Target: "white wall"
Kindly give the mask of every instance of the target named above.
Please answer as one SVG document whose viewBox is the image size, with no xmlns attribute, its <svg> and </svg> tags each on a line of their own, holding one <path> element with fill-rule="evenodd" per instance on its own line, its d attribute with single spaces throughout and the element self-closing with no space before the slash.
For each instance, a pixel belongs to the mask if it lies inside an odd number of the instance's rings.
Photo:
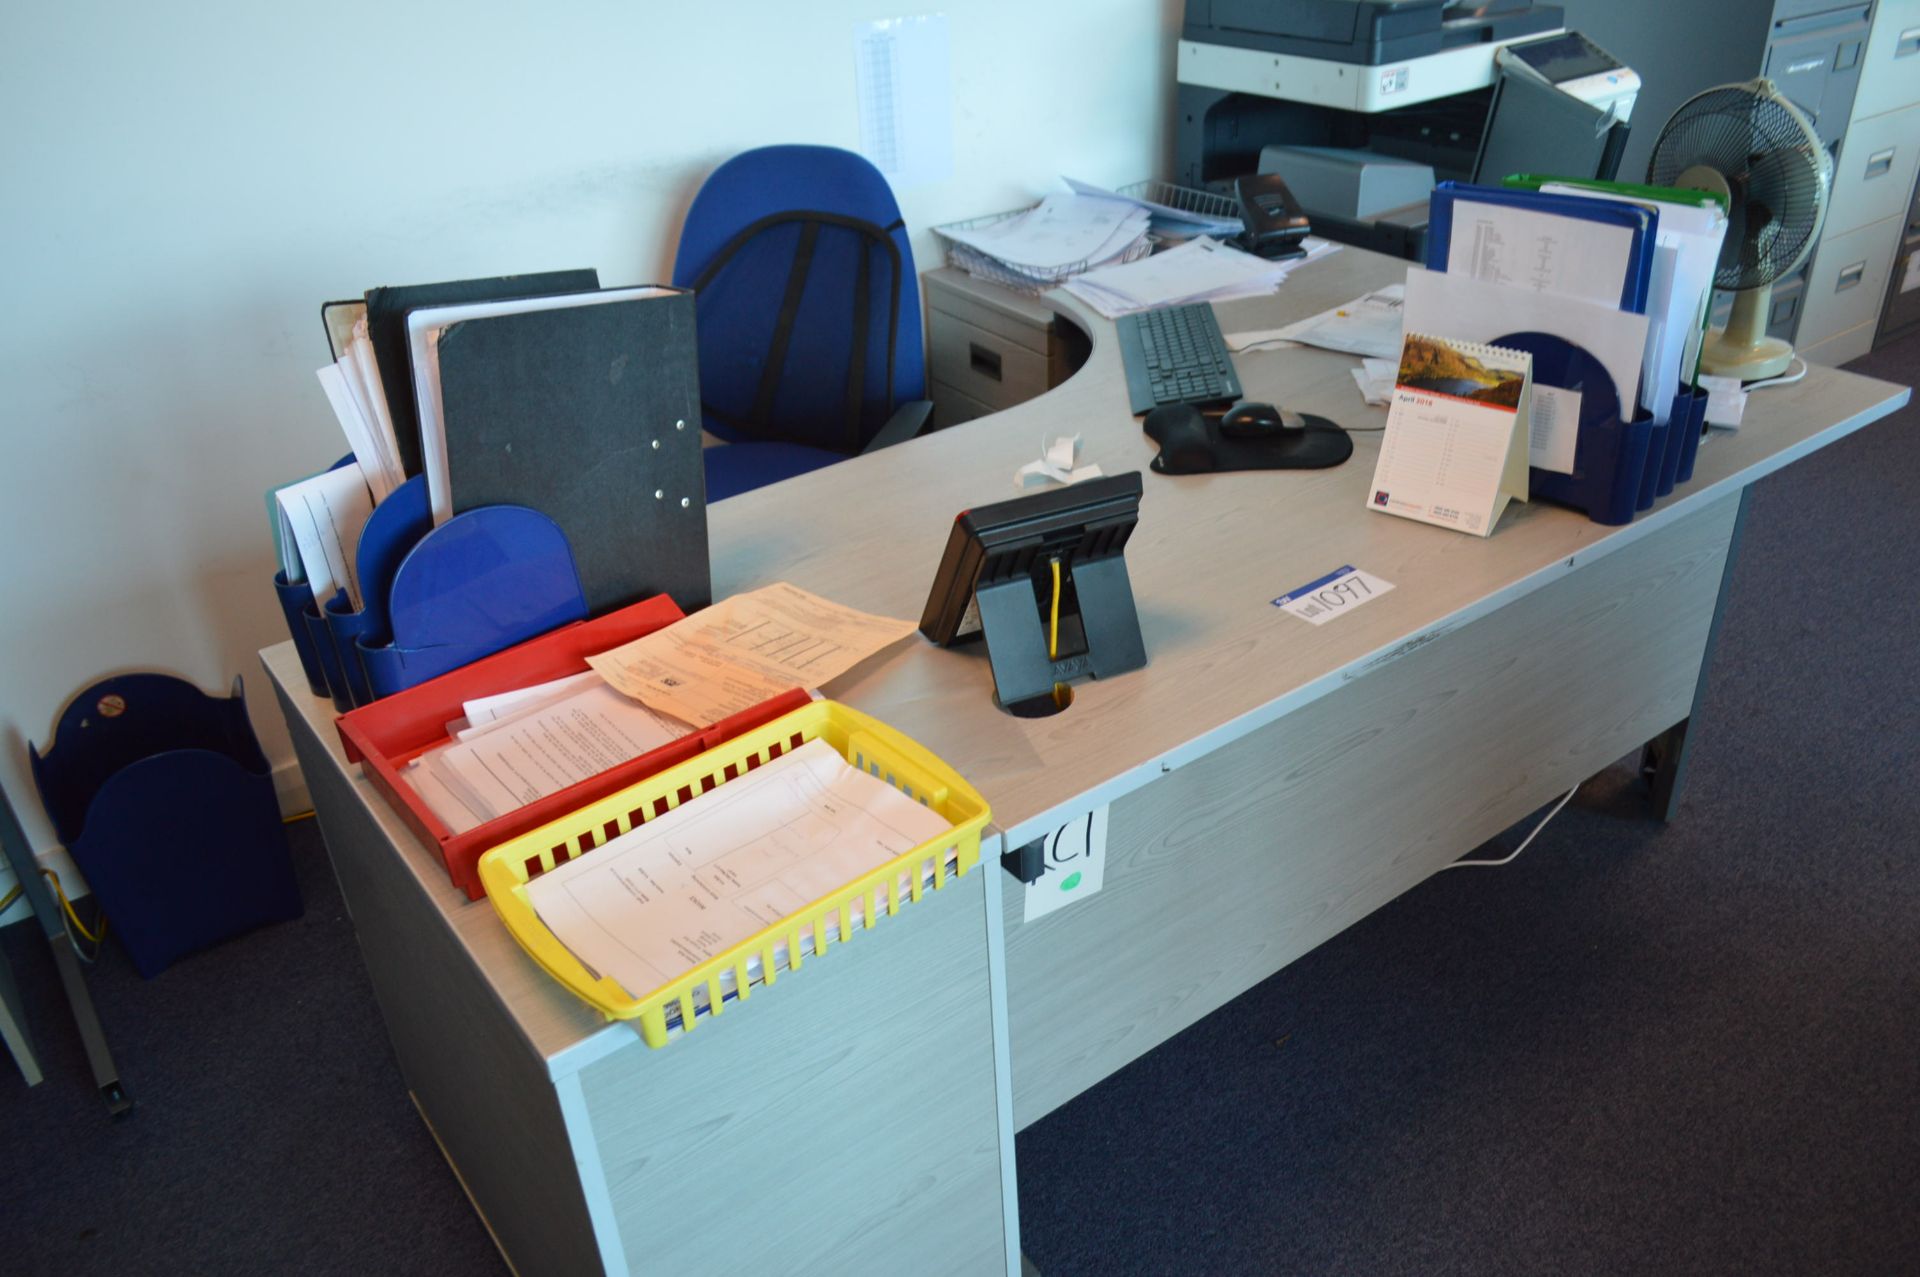
<svg viewBox="0 0 1920 1277">
<path fill-rule="evenodd" d="M 703 176 L 733 152 L 778 141 L 858 146 L 851 29 L 855 20 L 942 11 L 953 49 L 955 173 L 949 182 L 898 192 L 922 270 L 938 263 L 927 226 L 1029 203 L 1063 173 L 1116 184 L 1165 171 L 1180 0 L 957 0 L 900 9 L 842 0 L 738 0 L 726 5 L 627 0 L 276 3 L 68 0 L 68 4 L 7 4 L 0 30 L 0 226 L 6 261 L 0 361 L 0 776 L 38 847 L 52 842 L 26 767 L 26 740 L 45 743 L 65 698 L 99 674 L 131 668 L 169 669 L 214 691 L 241 673 L 269 757 L 292 757 L 255 652 L 287 637 L 269 582 L 274 567 L 262 496 L 269 486 L 317 469 L 345 450 L 313 375 L 327 354 L 317 306 L 371 286 L 591 265 L 608 285 L 666 278 L 681 216 Z"/>
</svg>

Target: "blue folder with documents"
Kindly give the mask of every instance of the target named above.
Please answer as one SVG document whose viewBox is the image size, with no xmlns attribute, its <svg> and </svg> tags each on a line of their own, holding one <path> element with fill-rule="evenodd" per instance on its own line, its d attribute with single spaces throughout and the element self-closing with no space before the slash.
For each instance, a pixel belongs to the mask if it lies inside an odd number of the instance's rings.
<svg viewBox="0 0 1920 1277">
<path fill-rule="evenodd" d="M 1625 268 L 1618 277 L 1618 306 L 1633 313 L 1645 313 L 1659 216 L 1654 210 L 1631 203 L 1450 182 L 1439 183 L 1430 198 L 1428 267 L 1439 271 L 1462 270 L 1483 278 L 1497 272 L 1507 283 L 1604 301 L 1610 297 L 1590 293 L 1598 275 L 1610 282 L 1619 257 L 1592 251 L 1594 237 L 1552 219 L 1567 219 L 1601 228 L 1600 241 L 1619 239 L 1603 228 L 1625 232 Z M 1450 261 L 1455 250 L 1472 254 L 1473 260 L 1457 264 Z"/>
<path fill-rule="evenodd" d="M 1652 503 L 1666 456 L 1666 425 L 1639 404 L 1639 361 L 1631 363 L 1632 376 L 1616 376 L 1590 340 L 1580 338 L 1571 314 L 1597 305 L 1635 315 L 1646 315 L 1658 225 L 1658 210 L 1625 201 L 1449 183 L 1439 185 L 1431 196 L 1428 265 L 1432 270 L 1534 294 L 1566 299 L 1567 324 L 1536 313 L 1508 332 L 1452 334 L 1531 354 L 1534 383 L 1577 394 L 1578 433 L 1571 466 L 1565 471 L 1532 467 L 1529 492 L 1583 510 L 1598 523 L 1623 524 Z"/>
</svg>

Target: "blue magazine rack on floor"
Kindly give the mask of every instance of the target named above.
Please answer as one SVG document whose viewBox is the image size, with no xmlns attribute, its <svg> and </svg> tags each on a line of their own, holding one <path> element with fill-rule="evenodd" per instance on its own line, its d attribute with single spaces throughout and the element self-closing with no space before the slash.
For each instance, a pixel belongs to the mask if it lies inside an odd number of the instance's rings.
<svg viewBox="0 0 1920 1277">
<path fill-rule="evenodd" d="M 180 957 L 260 926 L 296 917 L 303 911 L 269 768 L 247 717 L 241 680 L 236 677 L 231 697 L 216 698 L 169 674 L 136 673 L 103 679 L 76 695 L 60 716 L 50 749 L 29 748 L 34 781 L 58 836 L 82 871 L 139 973 L 150 979 Z"/>
</svg>

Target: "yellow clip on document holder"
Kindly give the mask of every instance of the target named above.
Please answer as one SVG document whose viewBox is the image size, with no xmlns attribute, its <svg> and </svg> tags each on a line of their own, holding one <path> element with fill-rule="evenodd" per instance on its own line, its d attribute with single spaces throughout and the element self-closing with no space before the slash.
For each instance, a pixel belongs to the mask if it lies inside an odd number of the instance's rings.
<svg viewBox="0 0 1920 1277">
<path fill-rule="evenodd" d="M 638 1020 L 642 1039 L 656 1049 L 737 997 L 744 1002 L 755 984 L 773 984 L 781 971 L 799 972 L 805 956 L 824 956 L 832 945 L 876 924 L 882 909 L 890 916 L 974 867 L 990 809 L 984 798 L 945 763 L 903 734 L 858 711 L 832 701 L 815 701 L 678 765 L 489 850 L 479 860 L 479 875 L 489 898 L 513 938 L 547 973 L 610 1020 Z M 849 765 L 881 780 L 936 813 L 951 825 L 946 834 L 918 845 L 703 962 L 668 983 L 637 998 L 613 979 L 594 973 L 559 940 L 537 914 L 527 892 L 530 880 L 815 739 L 831 745 Z"/>
</svg>

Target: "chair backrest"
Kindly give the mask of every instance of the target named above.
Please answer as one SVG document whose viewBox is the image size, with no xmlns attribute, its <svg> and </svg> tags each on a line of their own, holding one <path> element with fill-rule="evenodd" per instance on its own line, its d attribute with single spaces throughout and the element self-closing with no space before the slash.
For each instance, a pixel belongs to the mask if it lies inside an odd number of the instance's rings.
<svg viewBox="0 0 1920 1277">
<path fill-rule="evenodd" d="M 703 184 L 684 220 L 672 282 L 695 290 L 702 400 L 709 430 L 729 440 L 784 440 L 851 454 L 860 450 L 901 402 L 922 398 L 925 384 L 918 291 L 909 242 L 896 202 L 882 174 L 862 156 L 829 146 L 785 145 L 750 150 L 722 164 Z"/>
</svg>

